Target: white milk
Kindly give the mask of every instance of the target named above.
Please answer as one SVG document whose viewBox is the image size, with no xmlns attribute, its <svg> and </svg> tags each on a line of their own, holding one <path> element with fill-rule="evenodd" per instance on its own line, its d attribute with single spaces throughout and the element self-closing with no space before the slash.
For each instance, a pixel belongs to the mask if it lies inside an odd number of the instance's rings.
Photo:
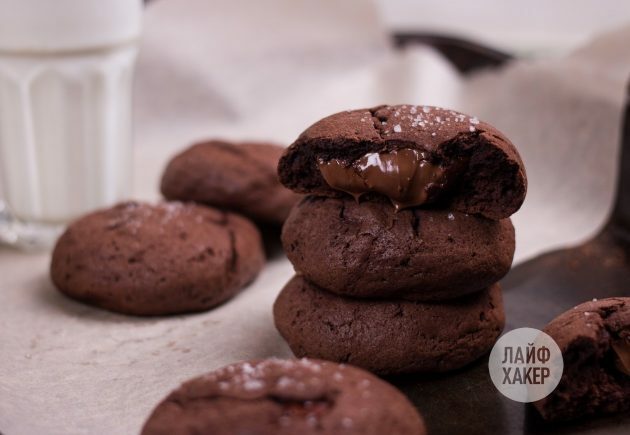
<svg viewBox="0 0 630 435">
<path fill-rule="evenodd" d="M 137 50 L 135 41 L 140 31 L 141 0 L 4 0 L 0 0 L 0 184 L 2 188 L 0 196 L 6 210 L 4 219 L 0 219 L 0 236 L 14 244 L 50 244 L 50 228 L 58 229 L 71 220 L 93 209 L 113 204 L 129 195 L 131 184 L 131 91 L 133 67 Z"/>
<path fill-rule="evenodd" d="M 125 196 L 130 184 L 130 101 L 132 70 L 135 48 L 127 47 L 112 52 L 36 59 L 16 56 L 0 56 L 0 128 L 0 175 L 2 179 L 4 201 L 10 205 L 11 212 L 17 219 L 47 223 L 63 223 L 90 209 L 112 203 Z"/>
</svg>

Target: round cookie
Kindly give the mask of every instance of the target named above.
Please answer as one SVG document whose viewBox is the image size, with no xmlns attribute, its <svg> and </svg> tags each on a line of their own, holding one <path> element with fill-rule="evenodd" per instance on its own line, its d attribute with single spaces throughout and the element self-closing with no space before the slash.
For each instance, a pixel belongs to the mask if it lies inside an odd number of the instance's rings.
<svg viewBox="0 0 630 435">
<path fill-rule="evenodd" d="M 359 204 L 351 198 L 330 198 L 307 196 L 293 209 L 283 228 L 282 239 L 285 252 L 297 271 L 310 281 L 323 288 L 341 295 L 365 298 L 401 298 L 411 300 L 440 300 L 457 297 L 488 287 L 501 279 L 509 271 L 515 248 L 514 229 L 509 219 L 496 221 L 456 212 L 416 208 L 397 212 L 386 200 L 363 201 Z"/>
<path fill-rule="evenodd" d="M 341 112 L 322 119 L 307 129 L 285 152 L 278 165 L 280 181 L 295 192 L 329 196 L 343 196 L 344 192 L 358 195 L 385 195 L 398 206 L 404 207 L 420 205 L 428 201 L 438 202 L 448 209 L 465 213 L 478 214 L 496 220 L 506 218 L 519 209 L 524 200 L 527 184 L 524 166 L 516 149 L 504 135 L 488 124 L 470 116 L 451 110 L 428 106 L 398 105 Z"/>
<path fill-rule="evenodd" d="M 193 145 L 171 159 L 162 175 L 161 190 L 164 197 L 170 200 L 192 201 L 237 212 L 261 223 L 276 225 L 281 225 L 288 215 L 291 208 L 298 200 L 300 196 L 281 185 L 278 179 L 276 168 L 280 157 L 285 148 L 277 145 L 262 143 L 232 143 L 216 140 L 213 140 Z"/>
<path fill-rule="evenodd" d="M 116 312 L 137 315 L 162 315 L 206 310 L 225 301 L 253 280 L 264 265 L 265 260 L 259 232 L 251 222 L 237 215 L 197 205 L 174 202 L 151 205 L 134 202 L 128 202 L 89 214 L 71 224 L 57 242 L 52 256 L 51 275 L 53 282 L 61 292 L 75 299 Z"/>
<path fill-rule="evenodd" d="M 314 360 L 287 360 L 271 359 L 267 360 L 236 363 L 184 383 L 157 406 L 144 425 L 141 435 L 234 434 L 267 435 L 300 434 L 360 434 L 425 435 L 426 430 L 422 419 L 408 399 L 391 385 L 360 369 L 346 365 Z"/>
<path fill-rule="evenodd" d="M 583 303 L 562 314 L 549 323 L 544 329 L 557 343 L 563 355 L 564 369 L 559 385 L 550 395 L 533 404 L 546 420 L 555 421 L 571 420 L 595 415 L 626 412 L 630 411 L 630 297 L 616 297 Z"/>
<path fill-rule="evenodd" d="M 474 361 L 489 351 L 501 333 L 505 321 L 500 286 L 496 284 L 478 293 L 444 303 L 425 303 L 396 300 L 379 301 L 341 297 L 318 288 L 297 274 L 287 283 L 274 304 L 274 318 L 276 326 L 296 356 L 318 358 L 352 364 L 381 375 L 426 372 L 444 372 L 462 367 Z"/>
</svg>

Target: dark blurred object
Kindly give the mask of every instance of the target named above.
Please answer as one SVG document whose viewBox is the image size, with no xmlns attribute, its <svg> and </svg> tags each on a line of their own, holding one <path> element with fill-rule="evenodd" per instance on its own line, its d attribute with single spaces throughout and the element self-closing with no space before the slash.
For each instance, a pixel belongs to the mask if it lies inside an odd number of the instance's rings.
<svg viewBox="0 0 630 435">
<path fill-rule="evenodd" d="M 478 43 L 453 37 L 425 33 L 403 32 L 393 34 L 393 41 L 396 48 L 402 48 L 412 45 L 422 44 L 431 46 L 439 51 L 456 66 L 459 71 L 463 73 L 468 73 L 475 70 L 483 68 L 500 66 L 515 58 L 509 54 Z"/>
<path fill-rule="evenodd" d="M 609 232 L 613 233 L 615 238 L 626 245 L 630 243 L 630 82 L 627 89 L 627 99 L 622 136 L 622 140 L 621 161 L 616 201 L 612 216 L 607 228 Z M 626 285 L 630 286 L 630 280 L 628 280 Z"/>
<path fill-rule="evenodd" d="M 585 301 L 616 296 L 630 296 L 630 86 L 629 82 L 624 123 L 622 127 L 621 160 L 616 199 L 612 215 L 600 233 L 591 240 L 577 247 L 549 252 L 514 267 L 502 282 L 507 321 L 506 331 L 521 327 L 542 328 L 559 314 Z M 610 435 L 630 433 L 630 416 L 621 414 L 561 424 L 547 424 L 531 406 L 507 399 L 496 390 L 490 379 L 486 357 L 469 367 L 455 373 L 430 376 L 411 376 L 392 379 L 393 383 L 407 394 L 424 416 L 430 433 L 434 435 L 459 433 L 474 434 L 569 434 L 573 433 Z M 483 67 L 499 66 L 510 60 L 511 56 L 464 41 L 429 35 L 395 35 L 398 47 L 414 43 L 426 44 L 435 48 L 447 57 L 464 73 Z"/>
</svg>

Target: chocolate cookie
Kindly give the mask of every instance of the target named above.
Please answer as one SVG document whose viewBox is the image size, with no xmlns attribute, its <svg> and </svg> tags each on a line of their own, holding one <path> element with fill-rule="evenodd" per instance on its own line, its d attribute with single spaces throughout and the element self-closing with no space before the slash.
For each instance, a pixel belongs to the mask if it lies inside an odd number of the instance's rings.
<svg viewBox="0 0 630 435">
<path fill-rule="evenodd" d="M 534 404 L 536 408 L 546 420 L 568 420 L 586 417 L 593 415 L 630 411 L 630 298 L 618 297 L 583 303 L 560 315 L 545 327 L 544 331 L 556 341 L 563 355 L 564 369 L 559 385 L 550 395 Z"/>
<path fill-rule="evenodd" d="M 515 249 L 514 230 L 509 219 L 497 221 L 456 212 L 415 208 L 397 212 L 389 202 L 379 199 L 357 203 L 351 198 L 329 198 L 308 196 L 293 209 L 283 228 L 282 239 L 285 252 L 297 271 L 319 286 L 339 294 L 358 297 L 399 298 L 414 300 L 440 300 L 456 297 L 488 287 L 503 277 L 509 270 Z"/>
<path fill-rule="evenodd" d="M 275 325 L 297 357 L 305 356 L 352 364 L 382 375 L 389 374 L 424 372 L 444 372 L 462 367 L 474 361 L 489 351 L 504 327 L 504 313 L 500 288 L 498 284 L 480 292 L 445 303 L 425 303 L 397 300 L 386 300 L 380 301 L 340 297 L 316 287 L 297 275 L 284 287 L 274 305 Z"/>
<path fill-rule="evenodd" d="M 161 315 L 205 310 L 217 305 L 231 297 L 255 278 L 263 266 L 265 259 L 258 230 L 251 222 L 237 215 L 197 205 L 174 202 L 154 205 L 129 202 L 90 214 L 72 223 L 57 242 L 52 256 L 51 273 L 53 282 L 62 293 L 84 302 L 117 312 L 138 315 Z"/>
<path fill-rule="evenodd" d="M 161 190 L 164 197 L 171 200 L 192 201 L 237 212 L 261 223 L 280 225 L 284 222 L 291 208 L 298 200 L 300 196 L 282 186 L 277 178 L 276 168 L 284 147 L 263 143 L 247 143 L 237 144 L 215 140 L 194 145 L 177 155 L 168 164 L 161 179 Z"/>
<path fill-rule="evenodd" d="M 398 106 L 379 106 L 374 108 L 343 112 L 324 118 L 307 129 L 286 151 L 279 162 L 278 171 L 282 183 L 296 192 L 330 196 L 349 194 L 355 197 L 381 195 L 388 197 L 396 207 L 401 209 L 435 202 L 450 210 L 479 215 L 498 220 L 508 217 L 520 208 L 526 193 L 526 175 L 520 156 L 509 140 L 493 127 L 475 118 L 455 111 L 427 106 L 402 105 Z"/>
<path fill-rule="evenodd" d="M 143 428 L 142 435 L 230 434 L 270 435 L 280 434 L 371 434 L 424 435 L 426 431 L 423 420 L 406 397 L 392 386 L 365 371 L 350 366 L 315 360 L 270 360 L 243 362 L 231 365 L 184 383 L 156 407 Z"/>
</svg>

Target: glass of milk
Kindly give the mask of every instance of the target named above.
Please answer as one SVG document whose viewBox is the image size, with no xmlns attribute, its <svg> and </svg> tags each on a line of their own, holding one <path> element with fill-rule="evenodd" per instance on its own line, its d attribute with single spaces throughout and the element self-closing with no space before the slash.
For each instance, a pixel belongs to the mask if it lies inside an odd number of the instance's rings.
<svg viewBox="0 0 630 435">
<path fill-rule="evenodd" d="M 91 210 L 112 204 L 128 196 L 131 188 L 131 90 L 133 69 L 141 27 L 142 0 L 0 0 L 0 241 L 22 247 L 50 247 L 60 232 L 69 221 Z"/>
</svg>

